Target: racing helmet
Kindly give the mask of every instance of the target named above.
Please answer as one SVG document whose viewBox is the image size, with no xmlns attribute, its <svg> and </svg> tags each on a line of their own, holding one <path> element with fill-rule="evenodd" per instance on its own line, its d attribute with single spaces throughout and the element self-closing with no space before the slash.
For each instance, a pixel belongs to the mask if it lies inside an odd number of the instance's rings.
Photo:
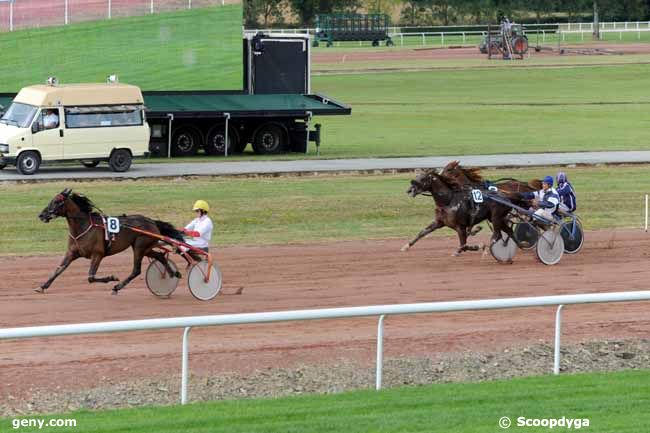
<svg viewBox="0 0 650 433">
<path fill-rule="evenodd" d="M 547 184 L 551 186 L 552 187 L 554 183 L 554 180 L 552 176 L 545 176 L 542 181 L 542 182 Z"/>
<path fill-rule="evenodd" d="M 557 175 L 556 180 L 557 178 L 557 183 L 560 184 L 567 182 L 567 177 L 565 173 L 563 172 L 558 172 Z"/>
<path fill-rule="evenodd" d="M 198 210 L 202 210 L 207 213 L 208 213 L 210 209 L 209 205 L 206 201 L 202 200 L 197 200 L 194 204 L 192 210 L 194 211 Z"/>
</svg>

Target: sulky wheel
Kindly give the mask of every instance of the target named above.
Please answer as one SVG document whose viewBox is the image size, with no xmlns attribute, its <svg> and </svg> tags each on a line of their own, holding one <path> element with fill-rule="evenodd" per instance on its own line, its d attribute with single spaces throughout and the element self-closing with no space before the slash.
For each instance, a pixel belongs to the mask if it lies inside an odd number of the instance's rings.
<svg viewBox="0 0 650 433">
<path fill-rule="evenodd" d="M 560 226 L 560 232 L 564 242 L 564 252 L 568 254 L 574 254 L 580 251 L 584 242 L 584 233 L 580 222 L 578 218 L 574 219 L 568 219 L 562 222 Z"/>
<path fill-rule="evenodd" d="M 551 229 L 545 231 L 541 234 L 536 246 L 537 258 L 543 263 L 547 265 L 553 265 L 559 262 L 564 252 L 564 242 L 562 237 L 558 231 Z"/>
<path fill-rule="evenodd" d="M 534 248 L 539 238 L 539 233 L 537 229 L 534 225 L 529 222 L 524 221 L 515 224 L 513 230 L 514 234 L 514 238 L 518 245 L 520 249 L 528 250 Z"/>
<path fill-rule="evenodd" d="M 221 272 L 216 263 L 213 263 L 208 282 L 205 281 L 208 269 L 208 262 L 204 260 L 205 261 L 196 262 L 191 268 L 188 274 L 188 286 L 192 295 L 197 299 L 205 301 L 213 299 L 218 294 L 221 289 L 222 283 L 222 277 Z"/>
<path fill-rule="evenodd" d="M 510 237 L 505 233 L 501 231 L 501 239 L 492 242 L 490 246 L 490 251 L 492 255 L 498 262 L 505 263 L 511 263 L 516 253 L 517 249 L 517 244 L 514 239 Z"/>
<path fill-rule="evenodd" d="M 166 270 L 164 265 L 157 260 L 153 260 L 149 265 L 145 274 L 145 281 L 148 288 L 153 295 L 160 297 L 169 297 L 174 291 L 178 285 L 180 279 L 176 276 L 170 276 Z M 169 259 L 166 260 L 174 273 L 177 273 L 177 267 L 173 261 Z"/>
</svg>

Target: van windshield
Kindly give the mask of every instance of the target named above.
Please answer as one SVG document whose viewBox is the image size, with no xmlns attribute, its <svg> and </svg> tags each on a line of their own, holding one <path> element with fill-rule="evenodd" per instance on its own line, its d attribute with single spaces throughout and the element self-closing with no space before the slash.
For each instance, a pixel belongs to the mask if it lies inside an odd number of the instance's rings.
<svg viewBox="0 0 650 433">
<path fill-rule="evenodd" d="M 0 122 L 24 128 L 29 126 L 31 124 L 32 120 L 38 109 L 38 107 L 22 103 L 13 102 L 7 110 L 0 120 Z"/>
</svg>

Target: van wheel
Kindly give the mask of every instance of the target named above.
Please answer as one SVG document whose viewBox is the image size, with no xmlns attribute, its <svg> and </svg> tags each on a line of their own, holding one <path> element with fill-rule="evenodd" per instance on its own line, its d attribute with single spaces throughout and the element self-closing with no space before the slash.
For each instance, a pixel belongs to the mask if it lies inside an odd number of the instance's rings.
<svg viewBox="0 0 650 433">
<path fill-rule="evenodd" d="M 81 161 L 84 167 L 89 168 L 93 168 L 97 166 L 100 162 L 101 161 L 95 160 L 91 161 Z"/>
<path fill-rule="evenodd" d="M 223 125 L 216 125 L 209 133 L 207 137 L 207 141 L 204 146 L 206 154 L 211 155 L 224 155 L 225 151 L 225 134 Z M 236 134 L 230 129 L 228 136 L 228 154 L 235 152 L 238 147 L 238 140 Z"/>
<path fill-rule="evenodd" d="M 20 174 L 25 175 L 31 175 L 35 174 L 38 170 L 40 165 L 40 157 L 36 152 L 32 151 L 27 151 L 20 154 L 17 160 L 16 165 L 17 170 Z"/>
<path fill-rule="evenodd" d="M 0 163 L 0 170 L 4 169 L 7 165 L 2 163 Z"/>
<path fill-rule="evenodd" d="M 200 136 L 193 128 L 185 127 L 180 127 L 172 134 L 172 156 L 191 156 L 196 154 L 200 144 Z"/>
<path fill-rule="evenodd" d="M 279 153 L 285 146 L 285 135 L 283 130 L 279 126 L 272 124 L 267 124 L 269 125 L 262 126 L 256 134 L 252 144 L 255 152 L 259 154 L 272 154 Z"/>
<path fill-rule="evenodd" d="M 109 166 L 112 171 L 119 172 L 125 172 L 129 169 L 131 165 L 132 159 L 131 155 L 129 151 L 125 149 L 116 149 L 111 155 L 109 159 Z"/>
</svg>

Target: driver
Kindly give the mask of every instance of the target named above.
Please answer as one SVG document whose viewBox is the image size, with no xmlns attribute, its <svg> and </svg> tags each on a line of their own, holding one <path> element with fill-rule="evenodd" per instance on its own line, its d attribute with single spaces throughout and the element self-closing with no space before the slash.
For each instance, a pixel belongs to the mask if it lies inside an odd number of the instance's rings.
<svg viewBox="0 0 650 433">
<path fill-rule="evenodd" d="M 208 215 L 210 209 L 208 203 L 203 200 L 197 200 L 194 204 L 192 210 L 196 213 L 196 217 L 181 231 L 188 236 L 185 243 L 202 250 L 207 253 L 209 249 L 209 242 L 210 242 L 213 229 L 213 225 L 212 221 Z"/>
<path fill-rule="evenodd" d="M 552 221 L 560 203 L 560 199 L 558 193 L 553 187 L 554 180 L 552 176 L 544 176 L 542 183 L 542 189 L 539 191 L 522 193 L 522 198 L 529 200 L 533 199 L 533 207 L 536 208 L 534 214 Z"/>
</svg>

